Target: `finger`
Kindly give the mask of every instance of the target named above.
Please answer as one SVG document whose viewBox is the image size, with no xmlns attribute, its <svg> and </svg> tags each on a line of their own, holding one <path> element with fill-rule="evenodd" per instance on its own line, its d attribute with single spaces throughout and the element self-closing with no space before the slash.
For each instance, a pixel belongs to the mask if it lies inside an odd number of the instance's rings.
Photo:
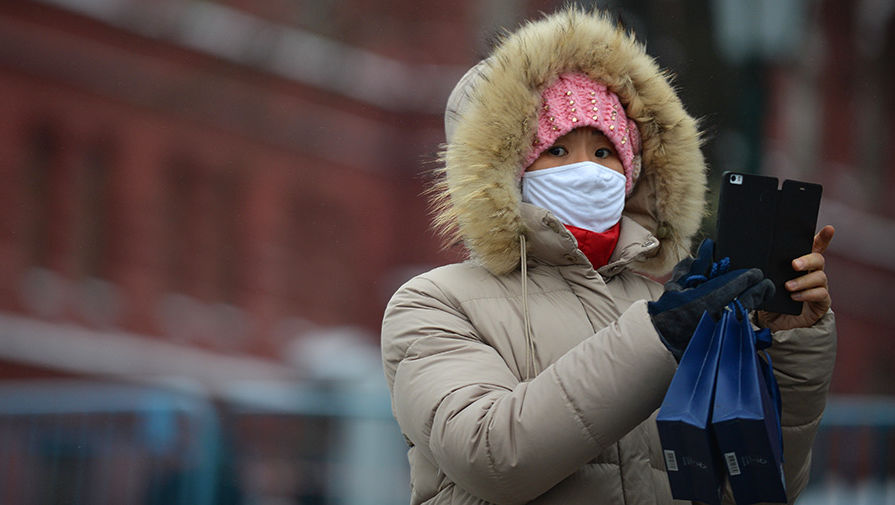
<svg viewBox="0 0 895 505">
<path fill-rule="evenodd" d="M 775 291 L 775 287 L 773 283 L 770 279 L 765 279 L 760 282 L 747 289 L 737 297 L 740 301 L 746 310 L 752 310 L 774 296 Z"/>
<path fill-rule="evenodd" d="M 741 291 L 759 282 L 765 278 L 763 272 L 757 268 L 741 269 L 731 271 L 714 278 L 710 280 L 703 285 L 703 289 L 707 292 L 718 288 L 722 286 L 728 285 Z"/>
<path fill-rule="evenodd" d="M 726 292 L 729 301 L 747 290 L 755 286 L 765 280 L 765 276 L 760 269 L 752 268 L 753 269 L 735 271 L 721 276 L 714 279 L 730 279 L 724 282 L 724 287 L 720 290 Z"/>
<path fill-rule="evenodd" d="M 835 228 L 830 225 L 826 225 L 815 235 L 813 243 L 812 252 L 823 253 L 827 248 L 831 242 L 835 233 Z"/>
<path fill-rule="evenodd" d="M 826 303 L 830 298 L 829 290 L 825 287 L 819 287 L 811 289 L 797 292 L 791 295 L 792 300 L 814 303 L 822 302 Z"/>
<path fill-rule="evenodd" d="M 827 287 L 828 281 L 825 271 L 817 270 L 786 282 L 785 287 L 788 291 L 793 292 L 812 289 L 819 287 Z"/>
<path fill-rule="evenodd" d="M 735 298 L 741 293 L 764 279 L 763 273 L 758 269 L 739 269 L 714 278 L 692 289 L 695 297 L 700 298 L 711 293 L 713 298 L 725 305 Z"/>
<path fill-rule="evenodd" d="M 823 270 L 825 263 L 825 258 L 820 252 L 814 252 L 793 260 L 792 265 L 793 269 L 797 271 L 804 271 Z"/>
<path fill-rule="evenodd" d="M 698 248 L 697 253 L 697 258 L 706 258 L 711 259 L 713 255 L 714 251 L 714 241 L 710 238 L 704 238 L 701 242 Z"/>
<path fill-rule="evenodd" d="M 693 258 L 686 258 L 681 261 L 674 267 L 671 277 L 665 285 L 665 290 L 678 290 L 682 289 L 680 281 L 689 274 L 691 264 L 694 262 Z"/>
<path fill-rule="evenodd" d="M 692 264 L 690 269 L 692 273 L 704 275 L 708 275 L 714 260 L 714 243 L 712 239 L 707 238 L 703 240 L 698 249 L 696 258 Z"/>
</svg>

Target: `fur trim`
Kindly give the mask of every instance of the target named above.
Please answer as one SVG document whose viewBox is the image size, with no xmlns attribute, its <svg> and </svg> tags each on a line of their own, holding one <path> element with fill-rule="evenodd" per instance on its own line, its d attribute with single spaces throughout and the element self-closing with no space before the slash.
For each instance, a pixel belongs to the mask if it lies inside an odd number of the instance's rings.
<svg viewBox="0 0 895 505">
<path fill-rule="evenodd" d="M 642 164 L 640 177 L 623 211 L 654 234 L 662 243 L 656 255 L 635 266 L 640 271 L 657 276 L 668 272 L 678 260 L 688 254 L 692 237 L 699 229 L 705 210 L 706 170 L 696 121 L 687 114 L 671 85 L 669 75 L 658 67 L 634 36 L 620 28 L 604 14 L 587 12 L 577 7 L 569 7 L 536 21 L 530 22 L 505 38 L 480 68 L 480 76 L 465 94 L 468 102 L 456 119 L 457 123 L 441 154 L 440 180 L 430 189 L 435 211 L 434 224 L 450 243 L 462 239 L 472 258 L 497 275 L 516 269 L 520 259 L 520 235 L 526 232 L 520 213 L 520 166 L 534 139 L 541 91 L 561 73 L 582 71 L 617 94 L 630 118 L 637 123 L 642 139 Z"/>
</svg>

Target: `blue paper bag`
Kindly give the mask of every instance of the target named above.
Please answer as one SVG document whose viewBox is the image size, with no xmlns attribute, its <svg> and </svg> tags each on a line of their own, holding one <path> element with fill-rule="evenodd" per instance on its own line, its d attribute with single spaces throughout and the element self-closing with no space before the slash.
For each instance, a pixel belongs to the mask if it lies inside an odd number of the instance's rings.
<svg viewBox="0 0 895 505">
<path fill-rule="evenodd" d="M 757 354 L 757 338 L 749 322 L 748 315 L 739 304 L 731 304 L 724 321 L 725 327 L 717 376 L 712 417 L 712 425 L 720 453 L 723 457 L 732 491 L 737 504 L 744 505 L 761 502 L 787 502 L 782 464 L 782 440 L 779 421 L 779 396 L 772 370 Z"/>
<path fill-rule="evenodd" d="M 713 395 L 722 339 L 720 328 L 708 314 L 703 315 L 684 353 L 657 415 L 657 425 L 664 455 L 667 473 L 673 497 L 682 500 L 694 500 L 713 505 L 720 504 L 722 471 L 718 461 L 716 443 L 711 431 L 710 421 Z"/>
</svg>

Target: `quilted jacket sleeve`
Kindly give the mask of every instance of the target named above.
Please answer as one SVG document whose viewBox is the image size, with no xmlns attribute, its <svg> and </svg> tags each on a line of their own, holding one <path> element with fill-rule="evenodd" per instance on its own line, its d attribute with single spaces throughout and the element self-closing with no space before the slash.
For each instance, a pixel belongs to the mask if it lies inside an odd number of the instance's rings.
<svg viewBox="0 0 895 505">
<path fill-rule="evenodd" d="M 835 360 L 837 338 L 834 313 L 830 311 L 810 328 L 776 332 L 771 350 L 773 365 L 780 389 L 783 408 L 781 419 L 784 441 L 784 472 L 787 479 L 787 492 L 790 502 L 805 488 L 809 477 L 811 449 L 825 406 Z"/>
<path fill-rule="evenodd" d="M 524 503 L 542 494 L 650 416 L 660 404 L 676 366 L 673 357 L 661 343 L 648 317 L 645 301 L 633 304 L 618 320 L 578 345 L 530 381 L 519 382 L 495 349 L 484 343 L 464 314 L 459 303 L 423 275 L 403 286 L 389 302 L 383 324 L 382 341 L 385 372 L 392 394 L 394 413 L 406 437 L 456 484 L 476 496 L 493 503 Z"/>
</svg>

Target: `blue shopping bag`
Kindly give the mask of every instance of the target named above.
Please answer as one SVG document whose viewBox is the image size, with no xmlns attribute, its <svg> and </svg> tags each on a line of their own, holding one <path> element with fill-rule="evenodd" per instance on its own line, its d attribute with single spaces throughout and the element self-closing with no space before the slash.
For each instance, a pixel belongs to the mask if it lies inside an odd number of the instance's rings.
<svg viewBox="0 0 895 505">
<path fill-rule="evenodd" d="M 771 345 L 768 331 L 762 331 L 760 342 L 750 323 L 747 312 L 737 302 L 728 307 L 717 375 L 712 417 L 712 426 L 736 503 L 742 505 L 763 502 L 787 502 L 782 463 L 782 438 L 780 428 L 780 406 L 779 391 L 770 364 L 759 356 L 757 348 Z"/>
<path fill-rule="evenodd" d="M 684 353 L 657 415 L 657 426 L 664 455 L 667 473 L 673 497 L 684 500 L 695 500 L 714 505 L 720 504 L 722 471 L 717 456 L 716 442 L 711 432 L 710 420 L 715 382 L 723 335 L 719 331 L 724 323 L 716 323 L 708 314 L 704 313 Z"/>
</svg>

